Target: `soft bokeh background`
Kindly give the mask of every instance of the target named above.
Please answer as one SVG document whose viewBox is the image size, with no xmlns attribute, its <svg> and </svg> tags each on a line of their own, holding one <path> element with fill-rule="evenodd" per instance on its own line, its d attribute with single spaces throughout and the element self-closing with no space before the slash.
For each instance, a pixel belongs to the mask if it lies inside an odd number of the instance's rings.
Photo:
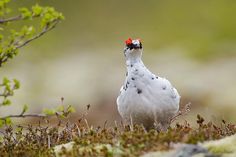
<svg viewBox="0 0 236 157">
<path fill-rule="evenodd" d="M 218 120 L 223 118 L 235 122 L 236 102 L 236 26 L 236 0 L 212 0 L 208 1 L 170 0 L 128 0 L 102 0 L 98 1 L 78 0 L 20 0 L 14 0 L 10 3 L 13 7 L 30 6 L 36 3 L 53 6 L 64 14 L 66 19 L 55 29 L 36 41 L 21 49 L 19 55 L 4 66 L 0 72 L 1 77 L 6 76 L 10 78 L 16 78 L 21 81 L 21 89 L 17 91 L 12 101 L 14 105 L 10 107 L 1 108 L 1 114 L 18 113 L 24 104 L 29 104 L 31 112 L 39 112 L 44 108 L 54 107 L 60 104 L 60 98 L 65 97 L 64 104 L 71 104 L 81 111 L 87 104 L 91 104 L 89 119 L 92 124 L 103 124 L 106 119 L 111 123 L 120 118 L 117 112 L 116 99 L 125 76 L 125 67 L 123 54 L 124 40 L 129 37 L 142 39 L 144 47 L 143 61 L 151 71 L 170 80 L 177 89 L 182 97 L 181 105 L 192 102 L 192 110 L 185 119 L 194 119 L 197 113 L 209 118 Z"/>
</svg>

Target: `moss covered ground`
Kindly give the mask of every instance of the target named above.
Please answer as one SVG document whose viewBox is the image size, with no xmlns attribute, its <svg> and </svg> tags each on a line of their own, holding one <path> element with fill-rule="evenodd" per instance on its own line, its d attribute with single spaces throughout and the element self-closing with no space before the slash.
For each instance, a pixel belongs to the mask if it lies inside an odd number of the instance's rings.
<svg viewBox="0 0 236 157">
<path fill-rule="evenodd" d="M 189 123 L 185 122 L 182 124 L 177 123 L 165 132 L 160 132 L 153 130 L 146 131 L 142 126 L 137 125 L 133 126 L 118 124 L 112 127 L 106 127 L 106 124 L 102 127 L 90 127 L 85 119 L 81 119 L 76 123 L 71 123 L 59 120 L 57 125 L 47 124 L 41 125 L 39 122 L 37 125 L 17 126 L 6 126 L 4 130 L 1 129 L 0 156 L 138 156 L 155 151 L 165 151 L 171 149 L 174 143 L 180 143 L 195 144 L 206 141 L 224 138 L 224 137 L 232 135 L 236 133 L 236 128 L 234 124 L 227 123 L 223 119 L 220 124 L 214 124 L 211 122 L 205 122 L 204 118 L 198 115 L 196 121 L 198 125 L 197 127 L 191 127 Z M 60 145 L 62 144 L 68 144 L 66 145 Z"/>
</svg>

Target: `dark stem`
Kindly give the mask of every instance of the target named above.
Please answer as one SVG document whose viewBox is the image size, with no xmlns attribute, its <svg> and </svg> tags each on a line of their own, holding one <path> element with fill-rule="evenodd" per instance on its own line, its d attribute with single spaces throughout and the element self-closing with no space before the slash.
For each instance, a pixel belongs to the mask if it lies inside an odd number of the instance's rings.
<svg viewBox="0 0 236 157">
<path fill-rule="evenodd" d="M 21 20 L 22 18 L 22 16 L 21 15 L 17 15 L 19 16 L 12 17 L 5 19 L 0 19 L 0 24 L 6 23 L 7 22 Z"/>
<path fill-rule="evenodd" d="M 25 41 L 21 44 L 16 46 L 16 49 L 20 48 L 26 45 L 30 42 L 40 37 L 46 33 L 47 32 L 53 29 L 54 27 L 55 29 L 55 27 L 59 21 L 55 21 L 55 23 L 50 27 L 46 26 L 43 30 L 43 31 L 31 38 Z"/>
<path fill-rule="evenodd" d="M 50 26 L 45 26 L 45 27 L 41 32 L 29 39 L 23 42 L 22 44 L 17 44 L 20 42 L 15 42 L 14 45 L 15 45 L 15 49 L 12 51 L 15 51 L 20 48 L 26 45 L 32 41 L 40 37 L 49 31 L 55 28 L 56 26 L 59 22 L 59 20 L 55 20 L 53 24 Z M 1 60 L 0 58 L 0 67 L 2 67 L 2 64 L 8 61 L 9 58 L 7 56 L 3 56 Z M 16 18 L 15 16 L 15 19 L 22 18 L 20 17 Z M 5 21 L 8 19 L 4 20 Z M 13 19 L 12 17 L 11 19 Z M 9 19 L 8 20 L 9 22 Z"/>
<path fill-rule="evenodd" d="M 13 94 L 0 94 L 0 97 L 4 97 L 13 96 Z"/>
<path fill-rule="evenodd" d="M 36 118 L 41 118 L 48 117 L 48 115 L 42 114 L 21 114 L 17 115 L 9 115 L 4 117 L 0 117 L 0 120 L 4 120 L 8 118 L 27 118 L 31 117 Z"/>
</svg>

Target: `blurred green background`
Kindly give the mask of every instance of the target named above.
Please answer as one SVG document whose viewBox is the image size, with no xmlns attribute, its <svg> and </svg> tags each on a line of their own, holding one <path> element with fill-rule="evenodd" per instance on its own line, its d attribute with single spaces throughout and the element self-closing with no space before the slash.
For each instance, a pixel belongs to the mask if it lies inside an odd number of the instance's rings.
<svg viewBox="0 0 236 157">
<path fill-rule="evenodd" d="M 0 72 L 0 76 L 6 76 L 10 78 L 16 78 L 21 81 L 22 86 L 13 99 L 14 106 L 2 108 L 1 114 L 14 113 L 19 112 L 23 104 L 29 104 L 32 112 L 38 112 L 45 108 L 56 107 L 60 102 L 60 98 L 65 97 L 65 104 L 71 104 L 80 109 L 91 103 L 89 119 L 93 124 L 102 124 L 106 119 L 111 123 L 120 118 L 117 112 L 116 99 L 125 77 L 125 66 L 123 54 L 124 41 L 129 37 L 136 38 L 141 38 L 144 48 L 143 60 L 147 67 L 154 73 L 170 80 L 180 93 L 182 99 L 181 105 L 192 102 L 192 109 L 188 116 L 181 119 L 192 119 L 198 113 L 211 119 L 219 119 L 236 120 L 235 114 L 236 110 L 236 87 L 235 83 L 236 73 L 236 1 L 232 0 L 211 0 L 207 1 L 171 0 L 128 0 L 102 0 L 98 1 L 78 0 L 13 0 L 10 4 L 14 8 L 25 6 L 30 6 L 36 3 L 45 6 L 52 6 L 65 15 L 65 20 L 52 31 L 41 38 L 20 50 L 20 54 L 13 60 L 6 64 Z"/>
</svg>

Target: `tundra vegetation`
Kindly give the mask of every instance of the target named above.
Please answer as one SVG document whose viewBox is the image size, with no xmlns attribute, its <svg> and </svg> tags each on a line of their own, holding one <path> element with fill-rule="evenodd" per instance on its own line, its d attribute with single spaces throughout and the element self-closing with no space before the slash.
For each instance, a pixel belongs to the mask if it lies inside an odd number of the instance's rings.
<svg viewBox="0 0 236 157">
<path fill-rule="evenodd" d="M 28 113 L 28 105 L 24 105 L 21 112 L 15 115 L 8 115 L 0 116 L 0 156 L 91 156 L 136 156 L 145 154 L 154 151 L 164 151 L 172 149 L 173 143 L 180 143 L 195 144 L 209 140 L 216 140 L 236 133 L 236 128 L 234 124 L 228 123 L 223 120 L 218 125 L 211 122 L 206 122 L 203 117 L 197 114 L 197 127 L 193 127 L 187 122 L 174 124 L 165 132 L 159 132 L 156 130 L 145 130 L 142 126 L 134 125 L 125 125 L 122 123 L 114 122 L 114 126 L 107 126 L 105 121 L 103 126 L 95 127 L 89 124 L 86 118 L 90 107 L 89 105 L 76 122 L 70 122 L 68 118 L 74 110 L 71 105 L 65 106 L 61 98 L 62 105 L 55 109 L 46 109 L 41 113 L 34 114 Z M 30 8 L 20 8 L 16 11 L 8 7 L 10 0 L 0 0 L 0 68 L 2 68 L 17 55 L 20 49 L 55 28 L 64 18 L 62 13 L 56 11 L 53 7 L 34 5 Z M 0 108 L 5 108 L 12 105 L 10 99 L 20 87 L 20 82 L 15 79 L 10 79 L 5 76 L 0 84 Z M 37 123 L 20 125 L 14 122 L 14 118 L 35 118 Z M 58 145 L 69 143 L 74 142 L 69 151 L 62 146 L 59 151 L 56 149 Z M 38 24 L 30 24 L 34 21 Z M 17 27 L 13 26 L 17 23 Z"/>
</svg>

